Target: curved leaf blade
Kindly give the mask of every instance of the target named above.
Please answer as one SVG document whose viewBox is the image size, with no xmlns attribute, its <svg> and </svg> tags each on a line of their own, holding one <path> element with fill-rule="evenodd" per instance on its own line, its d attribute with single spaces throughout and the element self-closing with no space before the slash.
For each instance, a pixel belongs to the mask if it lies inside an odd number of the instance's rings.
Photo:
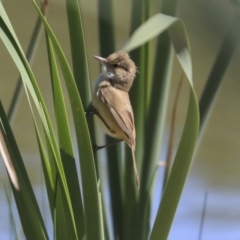
<svg viewBox="0 0 240 240">
<path fill-rule="evenodd" d="M 35 130 L 37 138 L 38 145 L 41 159 L 43 171 L 46 187 L 49 204 L 50 209 L 51 213 L 52 219 L 54 219 L 54 187 L 53 176 L 52 171 L 49 160 L 46 153 L 39 131 L 34 119 L 35 126 Z"/>
<path fill-rule="evenodd" d="M 225 73 L 229 65 L 236 48 L 238 45 L 240 38 L 239 30 L 240 18 L 240 12 L 236 9 L 238 11 L 230 24 L 230 27 L 224 38 L 220 49 L 215 60 L 213 67 L 209 75 L 200 99 L 199 107 L 200 109 L 200 136 L 204 131 L 209 115 L 211 114 L 211 110 L 215 100 L 221 84 L 223 82 Z M 239 6 L 239 0 L 238 2 L 238 8 Z"/>
<path fill-rule="evenodd" d="M 53 45 L 57 57 L 63 73 L 69 96 L 74 120 L 80 160 L 81 172 L 82 183 L 83 189 L 83 195 L 85 212 L 86 230 L 86 238 L 92 240 L 101 239 L 103 232 L 103 220 L 101 216 L 102 211 L 99 200 L 95 166 L 89 132 L 82 104 L 77 88 L 74 78 L 61 48 L 57 40 L 48 24 L 34 0 L 32 0 L 37 11 L 42 20 L 46 30 L 48 33 Z M 94 231 L 91 229 L 94 224 Z"/>
<path fill-rule="evenodd" d="M 71 138 L 70 129 L 68 121 L 66 108 L 64 100 L 60 78 L 58 72 L 57 65 L 51 41 L 46 32 L 46 37 L 48 52 L 48 56 L 51 76 L 55 114 L 57 124 L 57 128 L 61 158 L 69 191 L 74 217 L 75 222 L 76 226 L 80 226 L 77 229 L 79 238 L 82 239 L 84 235 L 85 229 L 84 216 L 82 200 L 76 166 L 72 142 Z M 71 221 L 67 221 L 66 224 L 67 229 L 71 229 Z M 62 183 L 60 189 L 61 194 L 56 197 L 63 196 Z M 65 213 L 67 216 L 67 209 L 65 209 Z M 58 206 L 62 206 L 61 204 Z"/>
<path fill-rule="evenodd" d="M 179 19 L 161 14 L 156 14 L 137 29 L 121 50 L 128 51 L 136 48 L 142 44 L 168 29 L 170 38 L 174 47 L 179 62 L 182 67 L 190 86 L 190 93 L 188 110 L 183 132 L 182 136 L 175 159 L 162 199 L 150 238 L 152 240 L 158 239 L 165 240 L 167 238 L 174 216 L 182 191 L 192 159 L 198 134 L 199 124 L 199 112 L 197 100 L 193 86 L 192 75 L 192 68 L 191 59 L 188 41 L 183 23 Z M 153 163 L 149 176 L 152 176 L 155 167 Z M 146 180 L 150 181 L 151 177 Z M 146 184 L 149 188 L 149 184 Z"/>
<path fill-rule="evenodd" d="M 150 240 L 163 240 L 167 239 L 171 226 L 177 207 L 185 182 L 194 152 L 195 145 L 197 140 L 199 127 L 199 113 L 197 101 L 196 96 L 192 88 L 191 88 L 187 115 L 184 128 L 180 142 L 174 162 L 165 188 L 160 206 L 157 215 L 153 228 L 151 235 Z"/>
<path fill-rule="evenodd" d="M 21 190 L 16 190 L 12 184 L 12 188 L 21 221 L 24 233 L 27 239 L 33 239 L 42 240 L 49 239 L 47 233 L 40 211 L 30 182 L 23 161 L 12 132 L 2 105 L 0 100 L 0 114 L 1 128 L 5 134 L 3 135 L 10 155 L 11 157 L 14 168 L 18 177 L 19 189 Z"/>
<path fill-rule="evenodd" d="M 19 187 L 19 185 L 17 175 L 13 165 L 12 160 L 10 156 L 10 154 L 8 150 L 7 145 L 4 138 L 4 132 L 0 122 L 0 153 L 1 155 L 6 168 L 10 179 L 12 183 L 16 190 L 20 190 Z"/>
<path fill-rule="evenodd" d="M 78 0 L 65 0 L 66 4 L 67 13 L 68 21 L 68 25 L 70 40 L 71 51 L 74 77 L 76 82 L 77 87 L 81 97 L 82 103 L 85 108 L 91 103 L 91 89 L 89 72 L 87 59 L 86 46 L 84 36 L 83 26 L 81 13 L 79 4 L 80 4 Z"/>
<path fill-rule="evenodd" d="M 157 14 L 155 15 L 149 19 L 138 28 L 136 29 L 130 38 L 121 49 L 123 51 L 130 51 L 153 39 L 153 38 L 157 36 L 169 28 L 176 20 L 177 19 L 163 14 Z"/>
<path fill-rule="evenodd" d="M 31 106 L 31 102 L 28 94 L 28 90 L 37 108 L 39 114 L 41 118 L 47 138 L 47 141 L 56 162 L 57 167 L 64 186 L 68 201 L 69 208 L 71 212 L 72 220 L 73 218 L 73 212 L 70 200 L 69 192 L 67 186 L 64 171 L 62 166 L 59 152 L 52 126 L 50 120 L 45 104 L 38 86 L 35 78 L 28 63 L 21 47 L 16 36 L 9 20 L 1 3 L 0 5 L 0 27 L 1 25 L 0 32 L 0 36 L 9 52 L 17 67 L 21 75 L 25 88 L 31 110 L 34 118 L 34 114 Z M 74 223 L 74 228 L 76 233 L 76 227 Z"/>
</svg>

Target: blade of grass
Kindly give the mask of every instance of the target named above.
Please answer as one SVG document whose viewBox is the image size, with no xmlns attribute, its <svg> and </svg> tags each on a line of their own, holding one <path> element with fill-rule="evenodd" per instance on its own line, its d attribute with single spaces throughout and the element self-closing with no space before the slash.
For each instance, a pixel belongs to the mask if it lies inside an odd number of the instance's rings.
<svg viewBox="0 0 240 240">
<path fill-rule="evenodd" d="M 91 102 L 91 89 L 89 73 L 88 66 L 85 41 L 83 28 L 82 19 L 80 8 L 78 0 L 66 0 L 66 7 L 68 20 L 68 24 L 70 40 L 71 51 L 74 76 L 78 90 L 80 94 L 83 106 L 84 106 L 85 110 Z"/>
<path fill-rule="evenodd" d="M 98 17 L 99 37 L 99 41 L 100 47 L 99 45 L 100 52 L 100 56 L 105 57 L 106 57 L 115 51 L 115 39 L 113 14 L 112 5 L 112 0 L 98 0 Z"/>
<path fill-rule="evenodd" d="M 150 240 L 163 240 L 167 239 L 171 226 L 177 207 L 184 185 L 188 172 L 191 162 L 198 133 L 198 128 L 199 116 L 198 111 L 197 100 L 193 90 L 191 88 L 190 94 L 188 111 L 183 132 L 176 156 L 174 161 L 173 166 L 168 179 L 163 195 L 154 225 L 151 233 Z"/>
<path fill-rule="evenodd" d="M 76 84 L 68 64 L 60 46 L 48 24 L 41 13 L 35 1 L 33 0 L 34 5 L 44 24 L 45 28 L 48 33 L 59 61 L 65 81 L 67 88 L 70 100 L 74 120 L 77 139 L 78 147 L 80 158 L 81 174 L 83 190 L 84 207 L 85 211 L 86 231 L 86 238 L 95 240 L 96 239 L 101 239 L 103 232 L 103 224 L 101 216 L 101 212 L 102 210 L 99 204 L 95 165 L 94 164 L 92 148 L 87 124 L 83 108 L 79 94 L 77 90 Z M 92 226 L 95 225 L 95 231 L 92 231 Z"/>
<path fill-rule="evenodd" d="M 64 213 L 64 202 L 63 198 L 65 197 L 63 193 L 62 195 L 62 190 L 59 181 L 59 177 L 56 184 L 56 196 L 55 207 L 56 205 L 55 212 L 54 231 L 54 239 L 61 239 L 59 240 L 69 239 L 67 224 L 63 224 L 67 222 L 66 217 Z"/>
<path fill-rule="evenodd" d="M 179 62 L 183 69 L 189 83 L 190 89 L 189 103 L 188 110 L 182 135 L 176 155 L 170 175 L 166 185 L 153 228 L 151 235 L 150 240 L 161 239 L 166 239 L 168 235 L 177 207 L 186 179 L 191 163 L 194 152 L 195 145 L 197 140 L 199 127 L 199 113 L 198 104 L 195 92 L 193 87 L 192 76 L 192 71 L 191 58 L 190 54 L 188 41 L 186 35 L 183 23 L 181 21 L 177 21 L 169 30 L 169 34 L 173 44 Z M 161 231 L 159 231 L 159 226 L 161 226 Z"/>
<path fill-rule="evenodd" d="M 47 193 L 48 200 L 52 218 L 53 221 L 54 217 L 54 208 L 55 210 L 54 201 L 54 181 L 56 177 L 56 174 L 52 174 L 52 168 L 50 164 L 50 162 L 45 151 L 43 143 L 37 126 L 35 122 L 35 128 L 37 139 L 39 149 L 42 165 L 44 176 Z"/>
<path fill-rule="evenodd" d="M 146 142 L 146 149 L 144 159 L 144 165 L 143 169 L 145 170 L 142 174 L 142 184 L 147 183 L 148 175 L 150 171 L 151 173 L 151 168 L 155 169 L 155 163 L 153 167 L 152 164 L 157 162 L 160 154 L 161 144 L 164 131 L 165 118 L 167 109 L 167 101 L 169 93 L 171 75 L 172 71 L 173 61 L 173 53 L 170 40 L 167 32 L 163 32 L 157 39 L 156 54 L 154 64 L 153 82 L 152 87 L 150 103 L 147 122 L 147 126 L 152 126 L 146 133 L 146 138 L 150 140 Z M 161 13 L 172 16 L 176 15 L 177 4 L 177 0 L 164 0 L 162 4 L 162 8 Z M 149 167 L 149 171 L 147 170 Z"/>
<path fill-rule="evenodd" d="M 82 239 L 84 235 L 85 231 L 85 227 L 83 207 L 82 200 L 77 172 L 72 143 L 69 125 L 67 117 L 66 107 L 64 101 L 62 89 L 55 58 L 52 45 L 47 33 L 46 34 L 46 39 L 48 52 L 48 56 L 50 69 L 52 86 L 53 90 L 54 106 L 57 125 L 57 129 L 59 142 L 60 151 L 63 167 L 65 174 L 70 196 L 72 205 L 75 222 L 77 226 L 77 230 L 79 238 Z M 63 195 L 62 189 L 60 197 Z M 65 212 L 66 215 L 66 209 Z"/>
<path fill-rule="evenodd" d="M 0 13 L 1 11 L 0 25 L 1 27 L 0 36 L 8 50 L 18 69 L 22 77 L 22 79 L 26 87 L 28 88 L 34 102 L 38 110 L 43 123 L 44 128 L 48 135 L 50 140 L 49 140 L 54 146 L 53 153 L 58 154 L 55 138 L 46 108 L 40 92 L 35 79 L 24 55 L 20 45 L 9 20 L 2 5 L 0 3 Z"/>
<path fill-rule="evenodd" d="M 11 157 L 6 144 L 4 137 L 4 133 L 2 128 L 0 128 L 0 152 L 4 163 L 8 173 L 10 179 L 15 188 L 15 189 L 19 190 L 19 185 L 18 180 L 15 169 L 14 168 Z"/>
<path fill-rule="evenodd" d="M 166 168 L 164 174 L 163 180 L 163 184 L 162 191 L 164 190 L 168 177 L 169 176 L 172 164 L 173 145 L 174 141 L 175 126 L 177 109 L 177 105 L 179 101 L 179 97 L 181 88 L 183 81 L 183 75 L 182 75 L 178 84 L 177 90 L 174 101 L 173 106 L 173 111 L 172 109 L 170 128 L 169 139 L 168 143 L 166 161 Z"/>
<path fill-rule="evenodd" d="M 152 85 L 153 63 L 153 56 L 152 52 L 153 48 L 153 43 L 149 41 L 141 47 L 142 54 L 140 55 L 141 59 L 141 64 L 139 67 L 140 74 L 140 78 L 142 82 L 142 89 L 138 97 L 139 97 L 138 102 L 142 101 L 143 98 L 143 105 L 139 105 L 143 108 L 143 126 L 141 134 L 143 134 L 142 136 L 140 135 L 137 140 L 142 139 L 140 140 L 143 145 L 142 151 L 142 155 L 140 159 L 138 159 L 138 166 L 140 177 L 140 192 L 138 192 L 138 199 L 137 203 L 135 207 L 135 213 L 134 215 L 135 219 L 133 231 L 135 239 L 144 239 L 146 235 L 144 235 L 144 229 L 149 225 L 145 223 L 149 220 L 148 215 L 141 219 L 137 217 L 139 217 L 139 199 L 141 196 L 142 182 L 143 176 L 144 162 L 144 158 L 145 146 L 148 142 L 148 138 L 145 138 L 147 132 L 149 132 L 149 127 L 147 124 L 147 119 L 149 112 L 149 106 L 151 98 Z M 143 3 L 143 12 L 144 18 L 143 16 L 142 22 L 148 20 L 152 15 L 152 9 L 153 1 L 144 0 Z M 151 205 L 149 200 L 149 202 L 145 204 L 144 209 L 141 209 L 140 212 L 145 211 L 149 216 L 150 210 Z M 139 221 L 141 221 L 144 225 L 143 229 L 139 229 Z M 138 147 L 138 141 L 137 144 Z M 138 132 L 137 135 L 138 137 Z"/>
<path fill-rule="evenodd" d="M 71 214 L 70 210 L 68 209 L 68 205 L 65 191 L 64 190 L 63 184 L 61 182 L 61 178 L 57 177 L 56 182 L 55 200 L 55 204 L 56 208 L 55 207 L 56 214 L 55 212 L 56 216 L 54 225 L 55 231 L 54 229 L 55 235 L 55 239 L 65 240 L 68 239 L 74 240 L 75 239 L 83 239 L 81 238 L 76 236 L 75 233 L 74 228 L 72 224 L 69 224 L 69 221 L 72 221 Z"/>
<path fill-rule="evenodd" d="M 208 78 L 200 100 L 199 106 L 200 110 L 200 134 L 204 128 L 205 124 L 207 121 L 207 117 L 211 114 L 211 109 L 213 105 L 222 82 L 224 78 L 224 75 L 231 60 L 233 54 L 236 48 L 240 38 L 239 28 L 240 20 L 240 15 L 239 10 L 235 16 L 227 33 L 226 34 L 213 66 L 213 67 Z"/>
<path fill-rule="evenodd" d="M 132 87 L 130 91 L 130 96 L 131 102 L 133 109 L 135 122 L 136 134 L 136 159 L 137 165 L 140 170 L 143 153 L 144 139 L 143 134 L 144 136 L 144 128 L 145 124 L 144 119 L 145 119 L 144 114 L 144 110 L 143 106 L 145 106 L 145 75 L 145 59 L 146 49 L 143 45 L 142 47 L 131 52 L 131 57 L 135 63 L 137 67 L 141 74 L 137 74 Z M 133 0 L 132 5 L 131 25 L 130 34 L 132 34 L 146 19 L 144 5 L 145 7 L 145 0 L 137 1 L 139 0 Z M 129 185 L 129 182 L 133 182 L 132 179 L 132 172 L 128 172 L 130 173 L 126 173 L 126 195 L 134 189 L 133 183 Z M 126 169 L 132 168 L 130 159 L 126 159 Z M 125 51 L 124 48 L 120 50 Z M 141 174 L 139 176 L 141 180 Z"/>
<path fill-rule="evenodd" d="M 55 160 L 61 177 L 64 184 L 66 195 L 67 193 L 68 202 L 72 217 L 73 219 L 73 213 L 71 205 L 69 193 L 66 182 L 65 176 L 61 162 L 60 157 L 53 130 L 47 110 L 41 94 L 34 76 L 23 52 L 6 13 L 1 3 L 0 5 L 0 14 L 1 12 L 0 23 L 1 28 L 0 31 L 0 36 L 18 68 L 23 80 L 25 85 L 25 90 L 28 97 L 28 91 L 29 91 L 40 115 L 45 131 L 48 137 L 49 146 L 51 146 L 51 150 Z M 33 116 L 34 115 L 29 97 L 28 98 L 29 103 Z M 76 231 L 76 226 L 74 227 L 75 231 Z"/>
<path fill-rule="evenodd" d="M 161 14 L 157 14 L 149 19 L 136 30 L 128 41 L 122 49 L 128 51 L 136 48 L 148 40 L 150 40 L 163 32 L 168 28 L 172 27 L 175 22 L 178 21 L 177 19 L 172 17 Z M 160 139 L 155 136 L 159 134 L 151 134 L 146 147 L 147 148 L 146 152 L 146 156 L 147 156 L 150 162 L 145 164 L 143 169 L 142 184 L 141 191 L 148 191 L 149 187 L 149 182 L 151 178 L 152 173 L 157 163 L 158 156 L 155 155 L 160 152 L 156 150 L 160 146 L 156 145 Z M 149 125 L 152 129 L 152 132 L 156 131 L 157 127 L 159 127 L 157 124 L 149 121 Z M 155 110 L 155 106 L 152 111 L 150 110 L 149 116 L 158 116 L 159 112 L 163 111 L 163 109 L 159 109 L 161 110 L 156 113 L 152 114 Z M 151 101 L 151 106 L 154 105 L 154 97 Z M 166 73 L 169 74 L 170 70 L 166 68 Z M 152 147 L 150 152 L 147 147 Z M 157 92 L 158 88 L 152 88 Z M 154 92 L 153 96 L 156 97 L 157 94 Z M 168 64 L 169 68 L 171 68 L 171 64 Z M 154 118 L 150 118 L 152 122 Z M 162 126 L 163 122 L 159 125 Z M 159 117 L 158 119 L 160 119 L 160 115 Z M 148 143 L 151 142 L 152 144 Z M 152 161 L 155 160 L 155 162 Z"/>
<path fill-rule="evenodd" d="M 123 177 L 123 173 L 120 168 L 122 159 L 121 152 L 121 144 L 114 145 L 110 148 L 106 149 L 107 155 L 107 162 L 108 174 L 109 190 L 111 197 L 111 208 L 110 215 L 112 215 L 113 229 L 109 229 L 112 227 L 108 224 L 108 231 L 112 231 L 115 237 L 118 236 L 121 240 L 122 236 L 122 203 L 121 180 Z M 100 52 L 100 56 L 106 57 L 115 51 L 115 44 L 114 25 L 112 3 L 114 2 L 111 0 L 98 0 L 98 18 L 99 34 Z M 106 144 L 113 142 L 113 138 L 106 136 Z M 106 211 L 109 212 L 110 209 L 109 206 L 105 206 Z M 108 196 L 103 196 L 104 201 L 102 203 L 106 202 L 106 197 Z M 103 189 L 105 184 L 102 181 Z"/>
<path fill-rule="evenodd" d="M 140 168 L 143 154 L 144 140 L 143 136 L 144 132 L 144 109 L 143 107 L 145 103 L 145 69 L 144 65 L 145 63 L 144 59 L 145 55 L 145 48 L 143 45 L 142 47 L 131 52 L 131 57 L 141 74 L 137 74 L 132 87 L 130 91 L 130 98 L 134 114 L 136 134 L 136 149 L 135 153 L 136 161 L 140 179 L 141 179 Z M 123 239 L 133 239 L 134 231 L 134 223 L 136 219 L 134 214 L 136 210 L 137 198 L 137 194 L 135 181 L 133 175 L 132 156 L 128 147 L 125 147 L 125 170 L 124 183 L 123 211 Z M 131 21 L 130 34 L 144 22 L 145 18 L 145 9 L 144 11 L 145 0 L 132 0 L 132 8 Z M 140 186 L 141 189 L 141 183 Z"/>
<path fill-rule="evenodd" d="M 30 65 L 32 64 L 38 45 L 42 32 L 42 24 L 40 18 L 38 18 L 35 25 L 31 38 L 30 43 L 27 50 L 26 57 Z M 14 121 L 14 119 L 19 103 L 20 100 L 23 93 L 23 90 L 22 79 L 19 77 L 13 96 L 8 112 L 8 117 L 10 124 Z"/>
<path fill-rule="evenodd" d="M 77 208 L 70 203 L 68 198 L 71 193 L 65 191 L 64 187 L 61 181 L 60 189 L 57 193 L 56 189 L 59 187 L 58 184 L 61 179 L 59 176 L 59 172 L 57 172 L 56 175 L 52 176 L 48 179 L 50 180 L 54 179 L 54 184 L 53 197 L 51 191 L 51 197 L 55 198 L 53 200 L 54 209 L 53 209 L 56 213 L 57 217 L 55 219 L 60 227 L 61 225 L 61 232 L 62 236 L 67 236 L 66 239 L 70 239 L 75 240 L 79 239 L 77 235 L 76 224 L 72 211 L 77 209 Z M 46 136 L 45 139 L 47 143 L 49 149 L 50 147 L 50 155 L 51 157 L 55 157 L 53 152 L 52 154 L 50 146 L 50 144 L 47 137 Z M 35 127 L 39 136 L 37 137 L 40 139 L 39 131 L 38 130 L 35 117 L 33 113 L 33 116 Z M 33 112 L 28 93 L 26 90 L 26 94 L 30 104 L 31 111 Z M 65 203 L 62 205 L 56 205 L 57 200 L 58 201 Z M 48 171 L 48 174 L 53 172 L 52 171 Z M 63 209 L 59 209 L 58 207 L 63 207 Z M 45 167 L 47 167 L 51 166 L 49 163 L 49 165 Z M 48 135 L 45 132 L 45 136 Z M 55 171 L 55 168 L 52 170 Z M 56 224 L 54 221 L 54 225 Z M 51 169 L 46 169 L 49 170 Z M 67 180 L 67 175 L 66 178 Z M 58 199 L 61 198 L 60 200 Z"/>
<path fill-rule="evenodd" d="M 145 74 L 145 103 L 144 108 L 145 108 L 144 112 L 145 120 L 148 113 L 148 112 L 150 101 L 151 94 L 152 78 L 152 67 L 153 63 L 152 52 L 153 45 L 152 47 L 152 42 L 147 42 L 144 47 L 145 49 L 145 54 L 144 58 L 145 64 L 144 62 Z M 153 1 L 145 0 L 144 3 L 144 22 L 152 16 L 152 5 Z M 147 127 L 146 125 L 145 128 Z"/>
<path fill-rule="evenodd" d="M 82 17 L 80 9 L 80 4 L 78 0 L 66 0 L 66 6 L 68 21 L 68 25 L 70 41 L 71 52 L 73 68 L 74 79 L 75 79 L 79 94 L 80 94 L 81 100 L 85 111 L 91 107 L 91 99 L 92 101 L 91 92 L 91 84 L 89 73 L 87 57 L 86 49 L 86 45 L 84 35 Z M 95 131 L 94 122 L 92 116 L 88 116 L 87 119 L 92 145 L 95 145 Z M 96 169 L 97 167 L 98 161 L 96 157 L 95 159 Z"/>
<path fill-rule="evenodd" d="M 189 46 L 183 23 L 179 19 L 161 14 L 157 14 L 150 19 L 139 28 L 135 32 L 123 48 L 124 50 L 128 51 L 134 49 L 149 40 L 156 36 L 165 30 L 168 29 L 177 57 L 185 73 L 191 87 L 188 112 L 182 137 L 171 173 L 166 187 L 164 193 L 155 224 L 151 236 L 152 239 L 166 239 L 174 216 L 175 212 L 187 175 L 190 166 L 198 131 L 199 120 L 197 99 L 196 98 L 192 83 L 192 72 L 191 59 L 189 51 Z M 170 189 L 177 189 L 174 192 Z M 151 177 L 146 180 L 151 181 Z M 149 187 L 149 182 L 145 185 Z M 148 175 L 152 176 L 153 172 Z"/>
<path fill-rule="evenodd" d="M 49 239 L 47 233 L 40 211 L 29 179 L 21 156 L 9 124 L 1 102 L 0 103 L 0 117 L 1 121 L 0 128 L 1 126 L 1 131 L 5 133 L 4 138 L 15 169 L 18 177 L 20 191 L 16 190 L 12 185 L 12 188 L 14 195 L 19 214 L 21 221 L 24 233 L 27 239 L 38 239 L 40 240 L 45 239 Z"/>
<path fill-rule="evenodd" d="M 199 229 L 198 240 L 202 240 L 203 229 L 204 225 L 205 218 L 207 205 L 208 192 L 206 191 L 204 195 L 204 199 L 202 212 L 201 217 L 200 225 Z"/>
<path fill-rule="evenodd" d="M 167 100 L 168 91 L 170 84 L 171 69 L 172 63 L 172 52 L 167 33 L 163 33 L 158 38 L 156 52 L 155 67 L 153 76 L 150 103 L 150 105 L 146 116 L 135 115 L 135 116 L 139 122 L 139 118 L 146 119 L 147 123 L 147 126 L 152 126 L 146 128 L 146 139 L 148 139 L 144 145 L 141 141 L 140 143 L 141 155 L 143 155 L 143 150 L 145 148 L 144 159 L 137 154 L 140 167 L 140 176 L 141 184 L 140 191 L 140 197 L 136 215 L 135 232 L 135 239 L 145 239 L 149 231 L 149 225 L 146 224 L 147 219 L 149 219 L 150 210 L 146 206 L 150 196 L 149 192 L 149 186 L 147 187 L 149 177 L 149 173 L 148 169 L 155 168 L 151 166 L 151 162 L 157 161 L 159 155 L 161 142 L 165 116 Z M 139 68 L 141 81 L 145 82 L 145 65 L 143 60 L 145 57 L 143 54 L 138 56 L 138 61 L 141 60 L 141 68 Z M 142 111 L 142 103 L 137 101 L 136 103 L 138 108 Z M 142 93 L 146 89 L 144 88 L 139 94 L 139 98 L 142 99 Z M 137 150 L 138 152 L 139 139 L 137 137 Z M 172 10 L 171 14 L 174 14 L 174 10 Z M 166 10 L 164 6 L 162 11 Z M 134 96 L 137 94 L 133 91 Z M 136 79 L 137 83 L 140 80 Z M 135 113 L 135 107 L 134 109 L 134 115 Z M 172 6 L 173 9 L 174 4 Z M 143 141 L 143 139 L 139 140 Z"/>
</svg>

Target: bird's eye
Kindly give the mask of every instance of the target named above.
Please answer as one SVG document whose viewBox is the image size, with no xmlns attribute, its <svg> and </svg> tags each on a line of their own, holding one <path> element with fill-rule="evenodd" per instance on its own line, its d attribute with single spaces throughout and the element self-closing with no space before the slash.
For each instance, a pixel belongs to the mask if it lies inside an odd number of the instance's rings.
<svg viewBox="0 0 240 240">
<path fill-rule="evenodd" d="M 115 68 L 118 67 L 118 64 L 113 64 L 114 69 Z"/>
</svg>

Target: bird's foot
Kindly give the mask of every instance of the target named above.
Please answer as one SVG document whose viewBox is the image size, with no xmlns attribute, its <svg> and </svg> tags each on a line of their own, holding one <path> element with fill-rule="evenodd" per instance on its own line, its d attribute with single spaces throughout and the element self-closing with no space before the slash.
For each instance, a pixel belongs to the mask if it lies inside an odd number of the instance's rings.
<svg viewBox="0 0 240 240">
<path fill-rule="evenodd" d="M 85 115 L 92 115 L 96 114 L 96 111 L 94 107 L 93 109 L 92 109 L 85 111 Z"/>
<path fill-rule="evenodd" d="M 123 141 L 124 140 L 120 139 L 114 142 L 109 143 L 105 145 L 101 146 L 94 145 L 93 148 L 93 152 L 95 153 L 99 150 L 104 149 L 102 148 L 107 148 L 111 146 L 116 145 L 118 143 Z"/>
</svg>

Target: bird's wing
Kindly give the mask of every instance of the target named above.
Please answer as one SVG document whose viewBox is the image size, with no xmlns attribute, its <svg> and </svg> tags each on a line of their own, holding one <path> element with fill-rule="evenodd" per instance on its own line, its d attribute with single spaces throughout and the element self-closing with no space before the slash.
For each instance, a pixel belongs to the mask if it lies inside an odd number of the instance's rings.
<svg viewBox="0 0 240 240">
<path fill-rule="evenodd" d="M 128 138 L 129 138 L 132 145 L 135 145 L 135 133 L 134 120 L 132 108 L 130 102 L 128 93 L 117 89 L 112 87 L 104 87 L 100 89 L 99 89 L 98 93 L 101 99 L 106 105 L 108 107 L 114 118 Z"/>
</svg>

